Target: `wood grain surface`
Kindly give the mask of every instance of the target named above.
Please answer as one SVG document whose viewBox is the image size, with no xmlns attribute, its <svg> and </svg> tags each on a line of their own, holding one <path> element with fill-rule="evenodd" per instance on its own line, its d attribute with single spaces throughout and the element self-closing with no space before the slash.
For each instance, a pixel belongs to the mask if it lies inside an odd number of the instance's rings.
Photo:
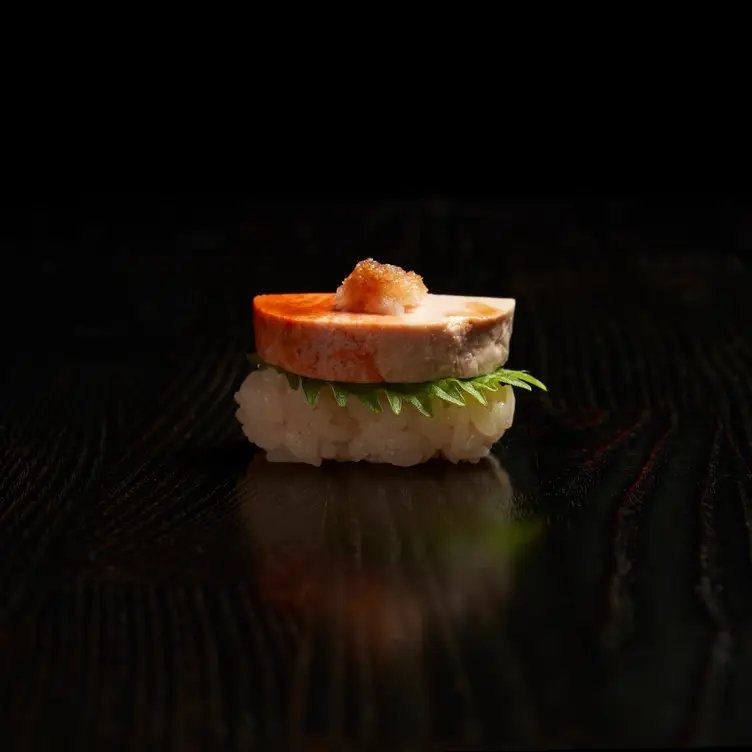
<svg viewBox="0 0 752 752">
<path fill-rule="evenodd" d="M 45 211 L 7 225 L 2 242 L 16 262 L 2 278 L 4 338 L 0 424 L 0 742 L 8 750 L 448 749 L 746 744 L 752 742 L 752 312 L 747 225 L 713 214 L 605 203 L 586 210 L 573 202 L 414 201 L 368 205 L 244 206 L 225 216 L 130 215 L 114 203 L 110 215 Z M 528 369 L 548 384 L 548 394 L 520 394 L 514 427 L 495 448 L 494 461 L 467 468 L 437 464 L 408 469 L 348 465 L 312 468 L 270 465 L 244 440 L 235 420 L 233 394 L 248 370 L 243 355 L 252 350 L 251 300 L 254 293 L 333 289 L 358 259 L 368 255 L 416 268 L 433 291 L 518 298 L 510 366 Z"/>
</svg>

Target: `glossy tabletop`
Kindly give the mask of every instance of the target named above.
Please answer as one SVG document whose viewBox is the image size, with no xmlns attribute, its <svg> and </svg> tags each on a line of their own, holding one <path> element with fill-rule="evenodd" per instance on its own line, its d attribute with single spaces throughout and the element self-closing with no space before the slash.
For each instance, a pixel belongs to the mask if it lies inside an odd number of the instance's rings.
<svg viewBox="0 0 752 752">
<path fill-rule="evenodd" d="M 716 234 L 691 216 L 640 212 L 622 204 L 427 202 L 363 205 L 247 206 L 226 217 L 96 215 L 41 212 L 13 225 L 3 241 L 17 264 L 2 280 L 3 345 L 0 402 L 0 740 L 3 749 L 150 750 L 529 748 L 752 743 L 752 312 L 749 255 L 742 230 Z M 333 289 L 357 260 L 370 255 L 418 270 L 433 292 L 513 297 L 518 301 L 509 367 L 528 369 L 548 385 L 548 393 L 519 393 L 515 422 L 489 459 L 473 466 L 433 462 L 413 469 L 345 463 L 313 467 L 271 464 L 244 439 L 234 417 L 233 394 L 248 370 L 244 355 L 253 349 L 251 298 L 257 293 Z"/>
</svg>

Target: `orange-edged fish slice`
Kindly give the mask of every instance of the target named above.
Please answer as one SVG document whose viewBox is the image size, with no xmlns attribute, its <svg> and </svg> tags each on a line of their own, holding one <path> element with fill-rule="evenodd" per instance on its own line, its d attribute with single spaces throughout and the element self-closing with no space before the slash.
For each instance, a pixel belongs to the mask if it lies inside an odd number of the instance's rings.
<svg viewBox="0 0 752 752">
<path fill-rule="evenodd" d="M 490 372 L 504 365 L 508 357 L 515 306 L 514 299 L 427 294 L 419 305 L 398 315 L 336 311 L 334 292 L 261 295 L 254 298 L 254 329 L 257 355 L 265 361 L 292 373 L 317 379 L 353 383 L 411 383 L 451 377 L 470 378 Z"/>
</svg>

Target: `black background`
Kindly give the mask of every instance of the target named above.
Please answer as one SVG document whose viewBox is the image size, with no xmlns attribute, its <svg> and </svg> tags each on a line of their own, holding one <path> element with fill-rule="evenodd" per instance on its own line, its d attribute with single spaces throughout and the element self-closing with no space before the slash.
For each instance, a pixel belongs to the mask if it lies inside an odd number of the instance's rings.
<svg viewBox="0 0 752 752">
<path fill-rule="evenodd" d="M 0 306 L 3 334 L 0 416 L 0 727 L 8 748 L 244 749 L 256 742 L 310 746 L 346 740 L 350 747 L 430 740 L 444 746 L 744 743 L 752 740 L 750 525 L 752 518 L 752 353 L 749 269 L 752 250 L 752 201 L 748 196 L 699 194 L 415 196 L 267 196 L 233 193 L 71 194 L 8 197 L 3 207 Z M 243 355 L 252 349 L 251 300 L 259 292 L 331 290 L 366 255 L 417 270 L 433 292 L 509 296 L 518 299 L 510 366 L 528 369 L 547 383 L 549 393 L 520 396 L 514 428 L 495 450 L 514 487 L 516 514 L 545 520 L 543 542 L 521 567 L 510 603 L 491 595 L 458 623 L 445 620 L 387 661 L 370 642 L 351 654 L 333 621 L 309 620 L 265 601 L 265 557 L 280 554 L 262 527 L 247 535 L 240 521 L 254 451 L 235 424 L 232 395 L 247 371 Z M 320 477 L 289 469 L 264 485 L 264 502 L 271 506 L 328 477 L 345 519 L 368 521 L 367 499 L 345 490 L 372 471 L 326 470 Z M 302 588 L 320 565 L 335 584 L 355 567 L 347 544 L 344 559 L 318 548 L 308 569 L 289 564 L 287 579 Z M 419 499 L 422 476 L 444 487 L 445 470 L 432 465 L 420 473 L 382 476 Z M 429 568 L 413 582 L 413 602 L 442 615 Z M 349 580 L 344 595 L 334 586 L 315 592 L 315 611 L 358 599 Z M 284 561 L 297 561 L 314 537 L 315 522 L 304 522 Z M 398 518 L 417 551 L 425 533 L 422 520 Z M 382 565 L 370 564 L 381 591 L 393 596 Z M 454 492 L 447 504 L 462 518 L 463 499 Z M 384 605 L 379 600 L 366 613 L 376 622 Z"/>
</svg>

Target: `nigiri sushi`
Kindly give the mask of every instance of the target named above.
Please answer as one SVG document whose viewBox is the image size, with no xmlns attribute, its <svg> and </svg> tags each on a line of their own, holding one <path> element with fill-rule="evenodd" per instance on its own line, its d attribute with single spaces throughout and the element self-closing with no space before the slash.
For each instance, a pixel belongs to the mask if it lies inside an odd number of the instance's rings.
<svg viewBox="0 0 752 752">
<path fill-rule="evenodd" d="M 509 353 L 515 307 L 515 299 L 430 294 L 419 274 L 369 259 L 359 262 L 335 293 L 258 294 L 252 303 L 256 352 L 248 356 L 253 368 L 234 397 L 238 405 L 236 415 L 248 440 L 266 451 L 268 460 L 320 465 L 323 460 L 364 461 L 411 467 L 436 457 L 453 462 L 479 462 L 512 424 L 515 404 L 514 388 L 546 387 L 527 372 L 504 369 Z"/>
</svg>

